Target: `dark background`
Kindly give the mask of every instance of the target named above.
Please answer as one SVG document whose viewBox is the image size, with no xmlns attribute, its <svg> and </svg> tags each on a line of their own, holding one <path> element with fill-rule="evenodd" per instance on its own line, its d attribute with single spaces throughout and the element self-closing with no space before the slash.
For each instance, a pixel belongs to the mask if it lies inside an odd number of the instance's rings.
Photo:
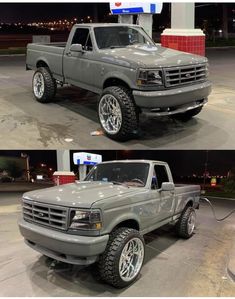
<svg viewBox="0 0 235 299">
<path fill-rule="evenodd" d="M 110 9 L 108 3 L 68 3 L 0 3 L 0 23 L 9 23 L 20 22 L 24 23 L 33 22 L 39 22 L 66 19 L 78 18 L 78 20 L 87 16 L 90 15 L 94 21 L 116 21 L 118 16 L 109 16 Z M 221 29 L 223 16 L 223 6 L 226 6 L 228 21 L 229 32 L 235 32 L 235 22 L 233 21 L 235 17 L 235 3 L 228 3 L 225 2 L 221 3 L 195 3 L 195 17 L 196 27 L 202 27 L 206 19 L 209 24 L 207 24 L 215 29 Z M 153 17 L 153 26 L 155 30 L 163 29 L 163 27 L 170 27 L 170 3 L 164 3 L 162 13 Z"/>
<path fill-rule="evenodd" d="M 230 169 L 235 167 L 235 151 L 231 150 L 212 150 L 210 151 L 196 150 L 127 150 L 85 150 L 82 151 L 100 154 L 103 156 L 103 161 L 119 159 L 143 159 L 160 160 L 168 162 L 174 175 L 178 177 L 179 176 L 203 175 L 205 168 L 205 164 L 208 156 L 208 170 L 211 175 L 226 175 Z M 31 151 L 20 150 L 16 151 L 2 150 L 0 152 L 0 156 L 20 157 L 21 153 L 27 153 L 30 157 L 30 165 L 36 167 L 39 163 L 44 163 L 56 170 L 57 166 L 56 157 L 56 151 L 52 150 L 29 150 Z M 73 152 L 80 152 L 78 151 L 70 151 L 71 161 L 71 169 L 75 171 L 77 170 L 77 166 L 73 165 L 72 158 L 73 156 Z"/>
</svg>

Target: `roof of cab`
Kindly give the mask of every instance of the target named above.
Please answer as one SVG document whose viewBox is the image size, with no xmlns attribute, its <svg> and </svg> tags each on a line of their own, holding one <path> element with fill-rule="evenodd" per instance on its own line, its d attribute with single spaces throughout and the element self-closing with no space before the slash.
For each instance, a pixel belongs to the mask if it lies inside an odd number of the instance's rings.
<svg viewBox="0 0 235 299">
<path fill-rule="evenodd" d="M 125 162 L 132 163 L 157 163 L 166 164 L 166 162 L 162 161 L 153 160 L 143 159 L 129 159 L 125 160 L 116 160 L 101 162 L 102 164 L 111 163 L 127 163 Z"/>
<path fill-rule="evenodd" d="M 97 27 L 112 27 L 123 26 L 140 27 L 139 25 L 132 24 L 116 23 L 82 23 L 80 24 L 76 24 L 73 26 L 78 27 L 94 27 L 92 28 Z"/>
</svg>

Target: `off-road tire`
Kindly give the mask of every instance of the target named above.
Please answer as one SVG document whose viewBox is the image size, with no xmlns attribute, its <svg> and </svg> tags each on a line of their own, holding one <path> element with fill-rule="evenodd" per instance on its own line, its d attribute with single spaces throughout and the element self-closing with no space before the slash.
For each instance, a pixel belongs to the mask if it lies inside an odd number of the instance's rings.
<svg viewBox="0 0 235 299">
<path fill-rule="evenodd" d="M 52 101 L 55 96 L 57 90 L 57 86 L 56 81 L 53 77 L 48 67 L 39 67 L 35 72 L 33 77 L 32 84 L 32 88 L 34 96 L 37 101 L 41 103 L 47 103 Z M 42 96 L 43 97 L 37 97 L 34 92 L 34 88 L 33 84 L 34 80 L 34 77 L 38 72 L 42 74 L 44 82 L 44 92 Z"/>
<path fill-rule="evenodd" d="M 171 117 L 178 120 L 185 122 L 189 121 L 190 119 L 200 113 L 203 107 L 201 106 L 199 107 L 198 107 L 194 109 L 192 109 L 186 112 L 173 115 Z"/>
<path fill-rule="evenodd" d="M 180 218 L 176 225 L 176 229 L 178 236 L 185 239 L 189 239 L 193 234 L 193 230 L 190 234 L 188 231 L 188 221 L 191 214 L 191 213 L 195 213 L 195 211 L 193 207 L 186 207 L 182 213 Z"/>
<path fill-rule="evenodd" d="M 144 244 L 144 240 L 140 233 L 137 230 L 123 227 L 121 227 L 111 233 L 105 252 L 101 255 L 97 264 L 97 267 L 100 278 L 105 282 L 117 288 L 121 288 L 126 287 L 134 282 L 137 278 L 142 268 L 140 268 L 139 272 L 132 280 L 127 282 L 122 279 L 119 274 L 119 260 L 123 249 L 125 245 L 130 239 L 135 238 L 139 238 Z"/>
<path fill-rule="evenodd" d="M 132 138 L 136 133 L 138 129 L 139 119 L 139 115 L 138 110 L 134 102 L 134 99 L 131 91 L 127 88 L 120 86 L 112 86 L 104 89 L 102 93 L 98 102 L 98 117 L 102 128 L 106 135 L 110 138 L 117 141 L 126 141 Z M 110 94 L 116 98 L 120 106 L 122 115 L 122 122 L 120 130 L 115 134 L 109 134 L 102 125 L 100 118 L 99 112 L 99 108 L 100 102 L 103 96 L 109 94 Z"/>
</svg>

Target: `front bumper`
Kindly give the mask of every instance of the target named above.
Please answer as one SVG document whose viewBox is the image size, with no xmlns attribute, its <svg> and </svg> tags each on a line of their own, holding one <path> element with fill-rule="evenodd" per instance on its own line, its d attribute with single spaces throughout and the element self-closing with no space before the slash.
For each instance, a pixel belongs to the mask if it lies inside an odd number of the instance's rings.
<svg viewBox="0 0 235 299">
<path fill-rule="evenodd" d="M 22 235 L 25 239 L 27 245 L 45 255 L 60 261 L 69 263 L 74 264 L 83 265 L 87 265 L 95 262 L 100 254 L 104 252 L 108 241 L 109 237 L 108 235 L 94 237 L 86 236 L 80 236 L 68 234 L 64 232 L 57 231 L 53 230 L 27 222 L 22 218 L 18 222 L 19 228 Z"/>
<path fill-rule="evenodd" d="M 212 86 L 211 81 L 207 81 L 202 83 L 197 84 L 193 84 L 189 86 L 183 86 L 176 88 L 158 91 L 145 91 L 133 90 L 133 94 L 136 105 L 142 108 L 154 109 L 159 108 L 165 108 L 165 109 L 173 107 L 182 106 L 195 103 L 200 100 L 207 99 L 207 98 L 211 92 Z"/>
</svg>

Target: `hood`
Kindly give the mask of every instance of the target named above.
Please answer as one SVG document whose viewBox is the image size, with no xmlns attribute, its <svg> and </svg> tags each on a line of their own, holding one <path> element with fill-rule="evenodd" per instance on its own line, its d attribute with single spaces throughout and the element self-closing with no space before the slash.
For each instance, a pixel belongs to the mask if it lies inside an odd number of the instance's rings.
<svg viewBox="0 0 235 299">
<path fill-rule="evenodd" d="M 62 185 L 34 191 L 28 192 L 23 195 L 23 198 L 43 203 L 58 205 L 69 207 L 90 208 L 92 204 L 98 201 L 110 198 L 115 196 L 132 193 L 136 191 L 136 188 L 124 186 L 125 185 L 114 185 L 113 183 L 101 182 L 74 182 L 76 183 Z"/>
<path fill-rule="evenodd" d="M 179 51 L 167 48 L 162 47 L 157 45 L 158 46 L 135 45 L 137 46 L 130 46 L 123 48 L 109 49 L 102 51 L 101 58 L 102 61 L 129 67 L 143 67 L 147 68 L 164 67 L 180 66 L 194 64 L 203 63 L 207 62 L 207 58 L 201 56 Z"/>
</svg>

